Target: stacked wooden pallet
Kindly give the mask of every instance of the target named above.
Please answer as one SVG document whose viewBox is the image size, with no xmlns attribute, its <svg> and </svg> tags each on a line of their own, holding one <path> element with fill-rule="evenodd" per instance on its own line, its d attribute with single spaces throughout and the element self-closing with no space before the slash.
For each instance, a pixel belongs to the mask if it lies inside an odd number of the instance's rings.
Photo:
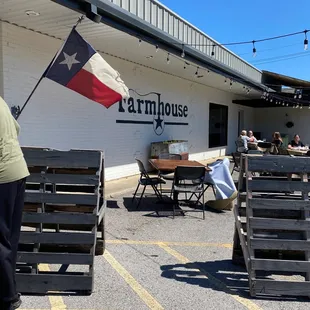
<svg viewBox="0 0 310 310">
<path fill-rule="evenodd" d="M 24 155 L 31 174 L 27 179 L 25 198 L 25 206 L 23 216 L 23 225 L 21 233 L 18 257 L 17 276 L 18 291 L 25 293 L 45 293 L 49 291 L 65 291 L 91 293 L 93 289 L 93 282 L 94 272 L 93 265 L 97 246 L 97 252 L 102 252 L 104 245 L 104 216 L 105 212 L 104 189 L 104 159 L 103 152 L 78 150 L 62 151 L 43 149 L 23 148 Z M 97 245 L 98 233 L 99 227 L 101 227 L 101 249 Z"/>
<path fill-rule="evenodd" d="M 242 255 L 249 275 L 249 286 L 251 295 L 287 295 L 310 296 L 310 203 L 309 199 L 310 185 L 307 178 L 310 171 L 310 158 L 303 157 L 275 156 L 255 156 L 243 155 L 241 161 L 241 170 L 239 178 L 239 191 L 237 203 L 234 210 L 236 227 L 233 254 L 233 261 L 237 262 Z M 259 174 L 266 173 L 272 176 L 259 177 Z M 297 179 L 292 177 L 293 174 L 298 175 Z"/>
</svg>

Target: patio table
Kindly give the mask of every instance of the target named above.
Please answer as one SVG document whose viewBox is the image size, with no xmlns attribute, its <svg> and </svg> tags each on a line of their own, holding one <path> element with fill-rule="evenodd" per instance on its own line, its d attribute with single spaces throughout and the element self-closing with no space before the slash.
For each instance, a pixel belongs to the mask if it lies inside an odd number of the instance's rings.
<svg viewBox="0 0 310 310">
<path fill-rule="evenodd" d="M 287 150 L 290 155 L 301 156 L 305 156 L 309 150 L 305 150 L 291 149 L 287 149 Z"/>
<path fill-rule="evenodd" d="M 156 170 L 161 171 L 174 172 L 177 166 L 205 166 L 205 165 L 196 161 L 188 160 L 181 160 L 163 159 L 150 159 L 149 161 L 150 163 Z M 211 169 L 210 168 L 206 166 L 206 172 L 207 171 L 211 171 Z"/>
</svg>

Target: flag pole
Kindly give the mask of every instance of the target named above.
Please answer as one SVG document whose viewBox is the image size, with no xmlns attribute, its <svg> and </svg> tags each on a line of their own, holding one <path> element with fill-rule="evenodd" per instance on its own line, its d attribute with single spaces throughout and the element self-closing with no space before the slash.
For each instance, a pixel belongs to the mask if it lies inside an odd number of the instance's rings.
<svg viewBox="0 0 310 310">
<path fill-rule="evenodd" d="M 55 54 L 55 55 L 51 62 L 46 69 L 31 92 L 26 101 L 20 110 L 17 116 L 16 115 L 16 120 L 18 119 L 22 112 L 24 110 L 28 103 L 31 98 L 39 85 L 45 76 L 45 75 L 50 68 L 54 61 L 58 55 L 59 51 Z M 84 19 L 84 15 L 82 15 L 78 20 L 74 26 L 73 26 L 72 30 L 76 28 L 83 20 Z"/>
</svg>

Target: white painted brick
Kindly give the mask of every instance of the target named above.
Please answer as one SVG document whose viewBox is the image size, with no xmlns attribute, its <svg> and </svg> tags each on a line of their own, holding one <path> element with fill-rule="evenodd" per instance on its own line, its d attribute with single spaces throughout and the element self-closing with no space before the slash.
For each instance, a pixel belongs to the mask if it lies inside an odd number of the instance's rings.
<svg viewBox="0 0 310 310">
<path fill-rule="evenodd" d="M 187 105 L 189 110 L 189 115 L 187 119 L 189 126 L 166 126 L 163 134 L 159 137 L 153 132 L 153 125 L 117 124 L 115 119 L 131 119 L 152 121 L 153 117 L 137 115 L 131 116 L 127 113 L 118 113 L 118 103 L 107 109 L 47 79 L 43 80 L 19 119 L 21 130 L 20 140 L 22 145 L 41 146 L 62 149 L 79 148 L 84 149 L 101 149 L 105 151 L 106 180 L 128 176 L 138 172 L 134 157 L 140 157 L 146 164 L 150 154 L 150 143 L 170 139 L 183 139 L 189 141 L 190 151 L 190 158 L 199 160 L 233 151 L 235 147 L 235 141 L 237 133 L 237 124 L 238 106 L 232 104 L 232 94 L 206 87 L 177 78 L 109 56 L 104 55 L 105 59 L 119 72 L 129 88 L 133 88 L 142 93 L 154 91 L 162 94 L 161 101 Z M 3 22 L 1 40 L 3 55 L 3 79 L 4 97 L 9 105 L 23 105 L 31 91 L 61 45 L 61 41 L 4 23 Z M 208 150 L 209 102 L 229 105 L 229 144 L 227 148 Z M 245 112 L 245 125 L 252 127 L 253 123 L 253 109 L 243 108 Z M 169 121 L 173 121 L 173 117 L 165 117 Z"/>
</svg>

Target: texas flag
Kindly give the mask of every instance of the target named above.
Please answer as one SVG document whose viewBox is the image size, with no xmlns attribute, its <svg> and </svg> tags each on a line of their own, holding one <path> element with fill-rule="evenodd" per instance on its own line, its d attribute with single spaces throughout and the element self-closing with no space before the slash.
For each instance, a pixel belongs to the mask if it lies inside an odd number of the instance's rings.
<svg viewBox="0 0 310 310">
<path fill-rule="evenodd" d="M 62 47 L 58 52 L 44 74 L 44 76 L 100 104 L 108 108 L 118 101 L 129 97 L 129 91 L 117 71 L 113 69 L 91 45 L 85 41 L 79 33 L 73 28 L 69 36 Z"/>
</svg>

